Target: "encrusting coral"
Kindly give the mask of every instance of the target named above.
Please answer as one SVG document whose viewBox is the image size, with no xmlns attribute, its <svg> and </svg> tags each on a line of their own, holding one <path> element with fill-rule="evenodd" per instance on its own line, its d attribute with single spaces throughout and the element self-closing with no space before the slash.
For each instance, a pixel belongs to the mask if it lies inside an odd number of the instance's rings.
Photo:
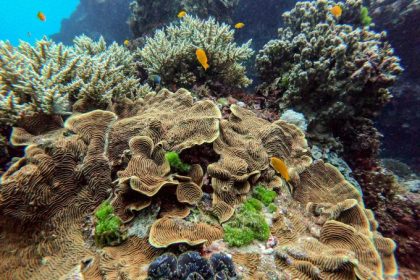
<svg viewBox="0 0 420 280">
<path fill-rule="evenodd" d="M 392 240 L 382 237 L 376 230 L 377 224 L 371 211 L 364 208 L 361 194 L 333 167 L 320 161 L 312 162 L 303 132 L 295 126 L 282 121 L 270 122 L 259 118 L 247 109 L 232 104 L 228 118 L 223 118 L 216 104 L 209 100 L 195 101 L 188 91 L 181 89 L 174 93 L 164 90 L 125 104 L 124 114 L 118 115 L 111 111 L 97 110 L 85 113 L 74 113 L 61 127 L 43 134 L 43 142 L 36 137 L 28 137 L 19 144 L 26 147 L 26 153 L 2 175 L 0 193 L 0 232 L 0 274 L 7 279 L 143 279 L 147 277 L 160 277 L 161 273 L 182 273 L 181 278 L 200 279 L 214 275 L 223 278 L 241 276 L 248 279 L 263 279 L 290 275 L 300 279 L 323 278 L 347 279 L 362 278 L 382 279 L 397 272 L 394 257 L 395 244 Z M 97 218 L 108 216 L 110 207 L 104 213 L 96 211 L 101 203 L 112 206 L 115 215 L 121 218 L 121 230 L 129 229 L 138 220 L 147 215 L 137 215 L 151 210 L 153 220 L 142 232 L 147 236 L 137 236 L 134 230 L 120 245 L 98 248 L 94 243 L 95 213 Z M 257 238 L 244 250 L 229 247 L 223 240 L 223 223 L 229 224 L 241 207 L 255 212 L 267 225 Z M 185 175 L 174 172 L 165 156 L 166 151 L 177 152 L 181 161 L 192 166 Z M 286 183 L 269 165 L 269 157 L 280 157 L 286 164 L 291 179 Z M 208 162 L 185 157 L 193 148 L 196 154 L 203 147 L 212 148 L 219 156 Z M 273 215 L 265 208 L 272 204 L 278 208 Z M 192 269 L 191 262 L 198 264 L 199 271 Z M 178 257 L 162 254 L 173 251 Z M 207 254 L 219 257 L 210 257 L 210 263 L 205 260 Z M 231 258 L 216 252 L 228 252 Z M 25 135 L 21 128 L 18 135 Z"/>
<path fill-rule="evenodd" d="M 140 65 L 146 69 L 149 75 L 158 75 L 161 77 L 163 86 L 171 87 L 174 83 L 179 87 L 190 87 L 193 85 L 206 85 L 210 87 L 220 85 L 234 85 L 238 87 L 243 87 L 250 84 L 251 80 L 246 77 L 244 62 L 252 56 L 253 52 L 250 46 L 251 40 L 239 47 L 234 40 L 234 31 L 230 26 L 223 23 L 219 23 L 213 18 L 202 20 L 196 17 L 187 15 L 177 23 L 173 23 L 161 30 L 157 30 L 153 36 L 146 38 L 144 47 L 139 50 L 137 54 Z M 206 53 L 208 60 L 209 68 L 206 70 L 201 66 L 196 57 L 196 49 L 203 49 Z"/>
</svg>

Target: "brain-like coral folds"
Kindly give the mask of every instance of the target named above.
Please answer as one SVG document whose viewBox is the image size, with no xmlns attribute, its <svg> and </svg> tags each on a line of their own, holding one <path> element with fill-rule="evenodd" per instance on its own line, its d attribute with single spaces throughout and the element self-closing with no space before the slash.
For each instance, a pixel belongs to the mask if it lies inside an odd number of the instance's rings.
<svg viewBox="0 0 420 280">
<path fill-rule="evenodd" d="M 60 127 L 51 127 L 45 130 L 40 138 L 23 129 L 14 131 L 15 144 L 26 146 L 26 153 L 2 177 L 0 192 L 0 209 L 2 217 L 0 224 L 0 274 L 7 279 L 140 279 L 146 278 L 150 262 L 149 275 L 165 273 L 164 267 L 178 264 L 179 274 L 183 269 L 184 259 L 196 259 L 208 267 L 205 250 L 222 242 L 224 232 L 221 224 L 229 220 L 258 183 L 276 191 L 278 196 L 273 196 L 276 212 L 270 219 L 271 239 L 277 241 L 270 253 L 262 253 L 252 246 L 245 250 L 226 250 L 226 244 L 218 249 L 233 255 L 216 255 L 222 258 L 217 265 L 227 267 L 221 274 L 211 257 L 212 272 L 222 277 L 239 274 L 246 279 L 266 279 L 274 274 L 304 279 L 382 279 L 397 272 L 394 257 L 395 243 L 377 233 L 377 224 L 371 211 L 364 207 L 361 194 L 332 166 L 321 161 L 312 162 L 304 135 L 297 127 L 282 121 L 270 122 L 259 118 L 249 110 L 236 106 L 231 106 L 228 118 L 223 118 L 216 104 L 208 100 L 194 101 L 190 93 L 182 89 L 174 93 L 164 90 L 158 93 L 152 93 L 134 102 L 126 100 L 118 110 L 110 111 L 97 110 L 86 113 L 75 113 Z M 120 230 L 123 243 L 115 246 L 95 247 L 94 213 L 105 199 L 121 220 Z M 177 152 L 191 167 L 187 170 L 174 172 L 164 154 L 168 151 Z M 291 179 L 286 182 L 269 165 L 270 156 L 281 158 L 286 164 Z M 210 163 L 186 157 L 194 146 L 213 151 Z M 160 259 L 152 260 L 168 251 L 179 253 L 186 248 L 201 252 L 204 257 L 200 257 L 197 252 L 172 256 L 162 269 Z M 204 275 L 199 271 L 190 271 L 190 261 L 185 261 L 188 276 L 197 277 Z"/>
</svg>

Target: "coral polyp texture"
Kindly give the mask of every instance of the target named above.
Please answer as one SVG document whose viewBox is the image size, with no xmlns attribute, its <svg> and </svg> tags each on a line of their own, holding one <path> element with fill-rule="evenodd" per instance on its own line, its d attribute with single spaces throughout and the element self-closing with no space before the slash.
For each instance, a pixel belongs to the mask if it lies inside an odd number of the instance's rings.
<svg viewBox="0 0 420 280">
<path fill-rule="evenodd" d="M 206 85 L 210 86 L 225 85 L 234 85 L 238 87 L 243 87 L 248 85 L 252 82 L 246 75 L 246 70 L 243 64 L 252 56 L 253 51 L 250 47 L 251 40 L 239 47 L 234 40 L 234 30 L 229 25 L 222 23 L 218 23 L 213 17 L 203 21 L 197 17 L 187 15 L 178 22 L 156 31 L 154 35 L 145 39 L 145 44 L 137 54 L 140 65 L 146 69 L 149 75 L 159 75 L 162 79 L 162 84 L 168 87 L 174 84 L 178 86 L 190 87 L 194 85 Z M 208 59 L 209 68 L 206 70 L 202 67 L 197 59 L 196 54 L 197 49 L 204 50 Z"/>
<path fill-rule="evenodd" d="M 287 277 L 295 279 L 384 279 L 398 272 L 394 257 L 395 243 L 377 232 L 378 225 L 371 211 L 365 208 L 360 192 L 343 177 L 336 168 L 321 161 L 312 161 L 303 132 L 298 127 L 283 121 L 270 122 L 257 117 L 253 112 L 235 105 L 231 105 L 229 116 L 222 117 L 216 103 L 208 100 L 194 101 L 190 92 L 181 89 L 174 93 L 164 90 L 121 105 L 117 111 L 96 110 L 85 113 L 74 113 L 63 123 L 44 129 L 42 139 L 21 128 L 13 132 L 16 143 L 25 147 L 25 155 L 19 159 L 3 174 L 0 189 L 0 275 L 6 279 L 135 279 L 198 279 L 269 279 Z M 291 178 L 286 182 L 269 164 L 270 157 L 282 158 Z M 179 161 L 191 167 L 187 170 L 172 169 L 166 152 L 176 152 Z M 253 236 L 240 240 L 228 235 L 242 226 Z M 207 158 L 209 148 L 214 154 Z"/>
<path fill-rule="evenodd" d="M 311 131 L 325 132 L 325 127 L 330 127 L 338 122 L 354 118 L 371 118 L 377 115 L 391 97 L 388 87 L 392 85 L 402 71 L 398 57 L 393 54 L 393 50 L 387 41 L 385 32 L 377 33 L 361 23 L 363 12 L 361 1 L 348 0 L 344 2 L 337 2 L 344 12 L 340 18 L 334 17 L 330 10 L 336 2 L 319 0 L 310 2 L 297 2 L 295 8 L 283 14 L 284 26 L 278 30 L 278 39 L 269 41 L 259 53 L 256 60 L 256 66 L 263 83 L 260 87 L 260 91 L 269 98 L 277 101 L 281 110 L 292 108 L 304 114 L 309 121 L 309 127 Z"/>
</svg>

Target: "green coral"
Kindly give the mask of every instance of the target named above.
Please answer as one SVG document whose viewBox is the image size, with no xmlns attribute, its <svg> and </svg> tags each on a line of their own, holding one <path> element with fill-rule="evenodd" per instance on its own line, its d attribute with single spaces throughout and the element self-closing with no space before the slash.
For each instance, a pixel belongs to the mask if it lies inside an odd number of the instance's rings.
<svg viewBox="0 0 420 280">
<path fill-rule="evenodd" d="M 369 26 L 371 24 L 372 20 L 372 18 L 368 15 L 369 11 L 368 13 L 368 8 L 366 7 L 362 7 L 360 11 L 360 19 L 363 25 L 365 26 Z"/>
<path fill-rule="evenodd" d="M 140 65 L 150 74 L 161 75 L 163 86 L 171 86 L 175 84 L 179 87 L 190 87 L 194 85 L 199 85 L 216 86 L 221 84 L 231 86 L 243 87 L 248 85 L 252 82 L 245 74 L 246 70 L 243 63 L 252 56 L 253 50 L 250 48 L 251 40 L 239 47 L 234 40 L 234 31 L 230 26 L 223 23 L 218 23 L 213 17 L 206 20 L 200 20 L 199 18 L 187 15 L 183 19 L 178 21 L 161 30 L 157 30 L 153 37 L 148 37 L 143 48 L 137 52 Z M 196 50 L 200 48 L 205 50 L 208 60 L 209 68 L 205 71 L 198 61 L 196 55 Z"/>
<path fill-rule="evenodd" d="M 121 99 L 126 97 L 134 99 L 146 93 L 150 89 L 140 85 L 135 77 L 136 68 L 132 54 L 124 47 L 114 43 L 108 47 L 103 38 L 96 42 L 85 36 L 75 38 L 73 46 L 65 46 L 60 43 L 56 43 L 45 38 L 36 42 L 34 46 L 22 41 L 18 47 L 14 47 L 7 41 L 0 41 L 0 124 L 15 125 L 22 117 L 31 115 L 37 112 L 41 112 L 50 115 L 66 115 L 71 113 L 73 104 L 77 101 L 82 99 L 88 101 L 97 108 L 104 108 L 112 101 Z"/>
<path fill-rule="evenodd" d="M 259 185 L 254 188 L 252 196 L 262 202 L 265 206 L 269 206 L 269 204 L 273 202 L 277 195 L 278 194 L 274 191 L 269 189 L 268 190 L 265 186 Z"/>
<path fill-rule="evenodd" d="M 187 173 L 190 169 L 191 168 L 190 165 L 187 164 L 182 162 L 180 158 L 178 153 L 173 151 L 169 151 L 171 152 L 166 152 L 165 155 L 166 160 L 168 161 L 170 165 L 172 170 L 176 172 L 178 171 L 183 173 Z"/>
<path fill-rule="evenodd" d="M 120 230 L 120 227 L 122 223 L 121 219 L 114 214 L 114 209 L 108 201 L 106 201 L 101 204 L 96 212 L 95 211 L 95 216 L 97 220 L 95 228 L 95 240 L 97 244 L 101 246 L 119 244 L 122 240 L 122 234 Z"/>
<path fill-rule="evenodd" d="M 249 198 L 241 207 L 232 219 L 227 223 L 223 225 L 224 229 L 224 240 L 231 246 L 239 247 L 250 244 L 254 240 L 266 241 L 270 235 L 270 231 L 269 226 L 266 221 L 262 213 L 262 203 L 258 200 L 254 198 Z"/>
</svg>

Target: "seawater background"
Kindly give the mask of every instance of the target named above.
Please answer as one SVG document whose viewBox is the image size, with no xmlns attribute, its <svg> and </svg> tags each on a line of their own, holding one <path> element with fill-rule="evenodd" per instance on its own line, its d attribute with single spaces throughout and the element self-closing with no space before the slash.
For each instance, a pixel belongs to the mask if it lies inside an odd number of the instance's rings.
<svg viewBox="0 0 420 280">
<path fill-rule="evenodd" d="M 20 39 L 33 43 L 38 39 L 40 39 L 45 35 L 49 36 L 55 33 L 59 32 L 62 19 L 70 17 L 70 16 L 75 9 L 79 2 L 79 0 L 1 0 L 0 17 L 0 40 L 9 40 L 13 45 L 17 45 Z M 37 18 L 38 11 L 42 11 L 46 16 L 47 19 L 44 23 Z M 32 36 L 27 36 L 29 31 Z"/>
</svg>

